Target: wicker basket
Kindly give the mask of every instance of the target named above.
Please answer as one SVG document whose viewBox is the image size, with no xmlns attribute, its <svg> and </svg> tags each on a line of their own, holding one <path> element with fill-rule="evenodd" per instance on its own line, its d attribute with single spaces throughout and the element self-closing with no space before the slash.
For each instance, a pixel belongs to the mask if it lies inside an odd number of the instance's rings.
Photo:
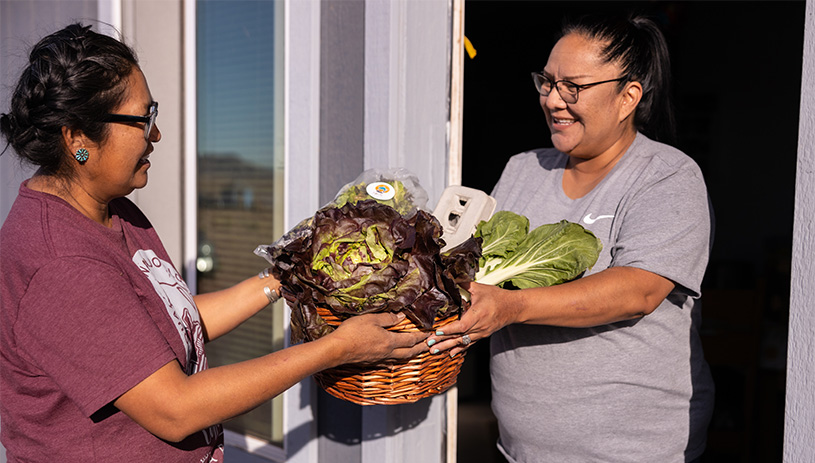
<svg viewBox="0 0 815 463">
<path fill-rule="evenodd" d="M 348 364 L 325 370 L 314 375 L 316 382 L 326 391 L 335 397 L 361 405 L 371 405 L 378 404 L 389 405 L 415 402 L 423 398 L 442 393 L 455 384 L 465 356 L 463 352 L 452 358 L 445 354 L 432 355 L 427 351 L 418 356 L 408 360 L 392 360 L 374 364 Z M 392 331 L 408 332 L 419 330 L 413 322 L 406 318 L 402 322 L 389 328 Z M 318 314 L 329 324 L 336 327 L 342 321 L 326 309 L 317 307 Z M 433 326 L 434 331 L 459 318 L 457 314 L 443 319 L 437 319 Z"/>
</svg>

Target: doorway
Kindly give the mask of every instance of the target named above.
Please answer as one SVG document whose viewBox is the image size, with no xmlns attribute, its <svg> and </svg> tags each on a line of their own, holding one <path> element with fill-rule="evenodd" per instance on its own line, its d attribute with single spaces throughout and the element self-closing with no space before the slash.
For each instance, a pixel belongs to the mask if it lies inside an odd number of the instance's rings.
<svg viewBox="0 0 815 463">
<path fill-rule="evenodd" d="M 462 184 L 490 193 L 510 155 L 531 149 L 552 145 L 529 73 L 543 68 L 563 15 L 602 11 L 636 10 L 651 16 L 664 31 L 671 51 L 678 132 L 677 147 L 693 158 L 704 172 L 716 219 L 715 243 L 703 286 L 703 343 L 718 391 L 704 461 L 770 462 L 782 460 L 787 331 L 794 197 L 805 7 L 805 1 L 633 2 L 489 1 L 469 0 L 465 8 L 465 33 L 477 52 L 474 58 L 465 58 Z M 503 462 L 494 445 L 498 431 L 490 410 L 489 346 L 485 341 L 470 348 L 459 381 L 459 460 Z"/>
</svg>

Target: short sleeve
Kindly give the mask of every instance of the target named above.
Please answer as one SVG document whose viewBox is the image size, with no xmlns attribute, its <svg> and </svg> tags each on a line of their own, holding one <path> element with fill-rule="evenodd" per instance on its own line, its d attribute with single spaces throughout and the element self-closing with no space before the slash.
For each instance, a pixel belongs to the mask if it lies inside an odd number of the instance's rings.
<svg viewBox="0 0 815 463">
<path fill-rule="evenodd" d="M 58 259 L 39 270 L 32 280 L 20 306 L 20 310 L 14 329 L 20 354 L 43 372 L 88 416 L 126 392 L 161 367 L 174 359 L 175 355 L 128 280 L 118 269 L 106 263 L 84 258 L 75 257 Z"/>
<path fill-rule="evenodd" d="M 681 286 L 693 297 L 699 297 L 701 284 L 710 253 L 712 224 L 711 210 L 706 188 L 701 172 L 690 159 L 675 166 L 668 166 L 656 160 L 647 177 L 652 178 L 630 199 L 624 210 L 624 218 L 612 254 L 611 266 L 630 266 L 650 271 L 669 279 Z"/>
</svg>

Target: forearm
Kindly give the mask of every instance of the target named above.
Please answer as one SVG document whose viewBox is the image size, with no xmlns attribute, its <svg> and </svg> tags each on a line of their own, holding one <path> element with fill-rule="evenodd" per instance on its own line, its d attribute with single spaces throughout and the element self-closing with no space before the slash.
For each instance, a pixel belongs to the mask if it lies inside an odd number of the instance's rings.
<svg viewBox="0 0 815 463">
<path fill-rule="evenodd" d="M 182 396 L 188 398 L 185 409 L 178 414 L 179 420 L 187 425 L 187 434 L 225 421 L 244 413 L 277 396 L 301 380 L 315 373 L 344 363 L 341 349 L 337 349 L 330 338 L 322 338 L 316 341 L 297 345 L 259 358 L 222 367 L 213 368 L 188 377 Z"/>
<path fill-rule="evenodd" d="M 185 375 L 176 362 L 169 363 L 119 399 L 115 405 L 147 430 L 161 438 L 173 441 L 179 441 L 196 432 L 244 413 L 275 397 L 304 378 L 319 371 L 345 362 L 343 349 L 337 347 L 329 336 L 313 342 L 298 345 L 258 358 L 226 366 L 211 368 L 190 376 Z"/>
<path fill-rule="evenodd" d="M 273 398 L 302 379 L 321 370 L 343 364 L 372 362 L 390 358 L 397 359 L 413 358 L 427 348 L 422 342 L 427 336 L 422 332 L 395 333 L 385 330 L 403 319 L 404 314 L 379 313 L 351 317 L 329 334 L 316 340 L 287 348 L 259 358 L 221 367 L 211 368 L 189 376 L 184 373 L 177 362 L 170 362 L 115 400 L 114 405 L 147 430 L 163 439 L 178 441 L 195 432 L 242 414 Z"/>
<path fill-rule="evenodd" d="M 485 338 L 506 326 L 513 324 L 530 324 L 569 327 L 591 327 L 641 317 L 653 312 L 672 290 L 674 285 L 670 280 L 645 270 L 628 267 L 614 267 L 577 280 L 554 286 L 519 290 L 504 290 L 491 285 L 475 284 L 469 286 L 472 306 L 460 319 L 449 324 L 428 339 L 428 346 L 433 354 L 449 350 L 450 355 L 457 355 L 470 342 Z M 467 334 L 469 342 L 464 342 L 463 334 Z"/>
<path fill-rule="evenodd" d="M 264 308 L 270 303 L 263 289 L 265 285 L 273 289 L 279 288 L 279 283 L 272 277 L 261 279 L 257 276 L 253 276 L 231 287 L 218 291 L 199 295 L 194 297 L 203 324 L 205 337 L 207 341 L 213 340 L 229 332 Z"/>
<path fill-rule="evenodd" d="M 517 323 L 540 324 L 569 327 L 589 327 L 642 317 L 652 312 L 667 296 L 674 287 L 672 282 L 658 275 L 643 270 L 630 267 L 613 267 L 603 271 L 565 284 L 543 288 L 534 288 L 521 291 L 510 291 L 508 305 L 515 305 L 515 311 L 512 322 Z"/>
</svg>

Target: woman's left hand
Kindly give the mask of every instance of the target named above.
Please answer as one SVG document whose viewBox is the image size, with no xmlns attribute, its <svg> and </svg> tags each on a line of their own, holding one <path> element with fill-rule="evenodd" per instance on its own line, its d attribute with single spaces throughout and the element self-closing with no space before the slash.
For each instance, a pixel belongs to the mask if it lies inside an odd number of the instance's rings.
<svg viewBox="0 0 815 463">
<path fill-rule="evenodd" d="M 473 282 L 466 288 L 470 294 L 471 306 L 462 316 L 459 320 L 449 323 L 428 338 L 427 343 L 431 353 L 439 353 L 449 350 L 449 355 L 454 356 L 463 351 L 472 343 L 487 337 L 505 326 L 514 322 L 513 315 L 515 313 L 513 299 L 513 292 L 490 285 L 486 285 Z"/>
</svg>

